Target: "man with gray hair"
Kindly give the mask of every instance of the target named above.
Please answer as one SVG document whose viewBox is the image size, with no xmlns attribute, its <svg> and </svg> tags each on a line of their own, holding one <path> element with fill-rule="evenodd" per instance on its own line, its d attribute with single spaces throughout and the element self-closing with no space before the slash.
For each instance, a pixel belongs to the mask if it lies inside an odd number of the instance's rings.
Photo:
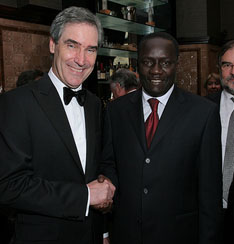
<svg viewBox="0 0 234 244">
<path fill-rule="evenodd" d="M 15 235 L 13 243 L 68 244 L 80 243 L 85 244 L 98 244 L 103 243 L 103 230 L 102 226 L 103 215 L 94 208 L 111 204 L 115 188 L 107 179 L 100 183 L 96 180 L 97 175 L 101 141 L 101 104 L 99 99 L 88 91 L 81 88 L 82 84 L 94 69 L 98 47 L 102 40 L 102 30 L 99 20 L 87 9 L 75 7 L 69 7 L 58 14 L 51 25 L 49 48 L 53 58 L 51 70 L 40 79 L 32 83 L 3 94 L 0 100 L 0 146 L 1 150 L 0 159 L 0 205 L 14 209 L 16 214 Z"/>
<path fill-rule="evenodd" d="M 233 232 L 234 226 L 234 183 L 233 179 L 234 171 L 234 68 L 234 40 L 230 40 L 221 47 L 218 57 L 218 62 L 221 80 L 221 83 L 223 90 L 216 93 L 210 94 L 206 97 L 209 99 L 217 103 L 219 107 L 222 129 L 222 140 L 223 182 L 223 207 L 224 223 L 223 227 L 224 237 L 223 243 L 226 244 L 230 243 L 234 243 L 234 236 Z"/>
<path fill-rule="evenodd" d="M 127 69 L 123 69 L 125 68 L 117 70 L 109 79 L 110 84 L 110 88 L 113 95 L 113 99 L 115 99 L 128 93 L 134 91 L 139 88 L 139 81 L 138 81 L 135 73 Z"/>
</svg>

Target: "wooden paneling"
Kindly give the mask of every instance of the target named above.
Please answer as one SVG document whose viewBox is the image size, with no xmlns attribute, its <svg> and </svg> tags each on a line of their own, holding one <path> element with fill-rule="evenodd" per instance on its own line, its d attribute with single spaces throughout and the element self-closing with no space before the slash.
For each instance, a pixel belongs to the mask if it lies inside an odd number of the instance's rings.
<svg viewBox="0 0 234 244">
<path fill-rule="evenodd" d="M 178 64 L 177 75 L 177 85 L 185 90 L 198 94 L 199 92 L 198 77 L 200 76 L 199 69 L 199 64 L 200 54 L 199 49 L 194 49 L 190 48 L 192 49 L 184 49 L 180 50 L 179 65 Z"/>
<path fill-rule="evenodd" d="M 49 28 L 45 26 L 9 20 L 10 21 L 0 19 L 0 73 L 0 83 L 2 87 L 5 91 L 15 88 L 17 79 L 19 74 L 23 71 L 31 69 L 39 69 L 43 71 L 48 71 L 51 65 L 51 62 L 49 50 Z"/>
<path fill-rule="evenodd" d="M 204 83 L 209 73 L 214 72 L 218 73 L 217 62 L 217 56 L 219 48 L 218 46 L 207 44 L 192 44 L 190 45 L 180 45 L 180 52 L 179 63 L 177 73 L 177 82 L 178 86 L 186 90 L 199 95 L 206 95 L 206 92 L 204 88 Z"/>
</svg>

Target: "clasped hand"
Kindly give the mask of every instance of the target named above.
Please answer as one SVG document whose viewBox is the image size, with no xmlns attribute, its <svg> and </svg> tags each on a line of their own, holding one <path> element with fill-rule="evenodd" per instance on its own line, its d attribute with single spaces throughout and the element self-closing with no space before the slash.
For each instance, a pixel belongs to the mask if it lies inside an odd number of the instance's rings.
<svg viewBox="0 0 234 244">
<path fill-rule="evenodd" d="M 115 187 L 108 178 L 102 175 L 99 175 L 98 179 L 88 183 L 88 185 L 90 192 L 90 204 L 92 207 L 105 213 L 109 212 L 112 206 L 114 193 L 115 193 Z"/>
</svg>

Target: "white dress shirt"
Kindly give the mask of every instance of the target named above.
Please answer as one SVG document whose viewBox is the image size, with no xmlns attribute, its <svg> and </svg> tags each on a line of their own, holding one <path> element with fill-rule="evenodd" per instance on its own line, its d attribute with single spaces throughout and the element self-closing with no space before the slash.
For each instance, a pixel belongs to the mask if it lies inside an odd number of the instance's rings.
<svg viewBox="0 0 234 244">
<path fill-rule="evenodd" d="M 148 117 L 152 111 L 152 110 L 148 101 L 150 98 L 154 98 L 158 100 L 159 101 L 157 113 L 158 113 L 159 120 L 161 118 L 162 114 L 170 96 L 174 88 L 174 85 L 172 85 L 172 86 L 167 92 L 167 93 L 162 96 L 158 97 L 152 97 L 145 92 L 143 88 L 142 91 L 143 91 L 142 93 L 143 113 L 144 111 L 144 121 L 146 121 Z"/>
<path fill-rule="evenodd" d="M 223 90 L 221 94 L 220 107 L 220 114 L 222 130 L 222 138 L 221 136 L 222 144 L 222 166 L 224 162 L 224 159 L 226 147 L 226 141 L 227 137 L 229 120 L 232 112 L 234 109 L 234 102 L 230 99 L 234 96 L 224 90 Z M 223 198 L 223 208 L 227 208 L 227 203 Z"/>
<path fill-rule="evenodd" d="M 48 74 L 58 93 L 60 97 L 62 103 L 69 122 L 73 136 L 79 156 L 84 173 L 85 173 L 86 161 L 86 131 L 85 124 L 84 107 L 79 105 L 75 97 L 73 97 L 69 104 L 65 105 L 63 97 L 63 88 L 67 86 L 66 85 L 56 77 L 51 68 Z M 88 216 L 89 207 L 90 201 L 90 192 L 88 186 L 88 199 L 86 211 L 86 216 Z M 82 85 L 81 85 L 76 89 L 71 89 L 75 91 L 82 89 Z"/>
</svg>

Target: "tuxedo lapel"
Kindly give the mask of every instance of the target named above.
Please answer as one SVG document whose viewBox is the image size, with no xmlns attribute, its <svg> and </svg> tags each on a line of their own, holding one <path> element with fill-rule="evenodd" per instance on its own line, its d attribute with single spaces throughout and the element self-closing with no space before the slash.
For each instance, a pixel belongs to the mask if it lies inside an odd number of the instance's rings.
<svg viewBox="0 0 234 244">
<path fill-rule="evenodd" d="M 34 87 L 33 92 L 36 98 L 42 109 L 45 113 L 53 126 L 64 143 L 67 149 L 71 154 L 74 160 L 82 172 L 83 171 L 77 150 L 75 144 L 71 129 L 65 112 L 59 96 L 56 89 L 48 76 L 49 75 L 45 75 L 42 80 L 38 83 L 38 87 Z"/>
<path fill-rule="evenodd" d="M 130 124 L 133 126 L 138 139 L 144 151 L 148 150 L 147 149 L 146 142 L 145 130 L 144 121 L 143 111 L 142 100 L 142 92 L 139 88 L 138 92 L 137 90 L 130 99 L 132 105 L 128 111 L 128 112 L 130 119 Z"/>
<path fill-rule="evenodd" d="M 184 109 L 185 107 L 181 105 L 185 102 L 185 99 L 183 95 L 177 87 L 175 87 L 169 99 L 161 117 L 159 121 L 157 129 L 151 144 L 153 148 L 157 143 L 161 142 L 160 141 L 170 129 L 170 127 L 176 124 L 177 122 L 181 117 L 181 112 L 182 114 L 184 113 Z"/>
</svg>

